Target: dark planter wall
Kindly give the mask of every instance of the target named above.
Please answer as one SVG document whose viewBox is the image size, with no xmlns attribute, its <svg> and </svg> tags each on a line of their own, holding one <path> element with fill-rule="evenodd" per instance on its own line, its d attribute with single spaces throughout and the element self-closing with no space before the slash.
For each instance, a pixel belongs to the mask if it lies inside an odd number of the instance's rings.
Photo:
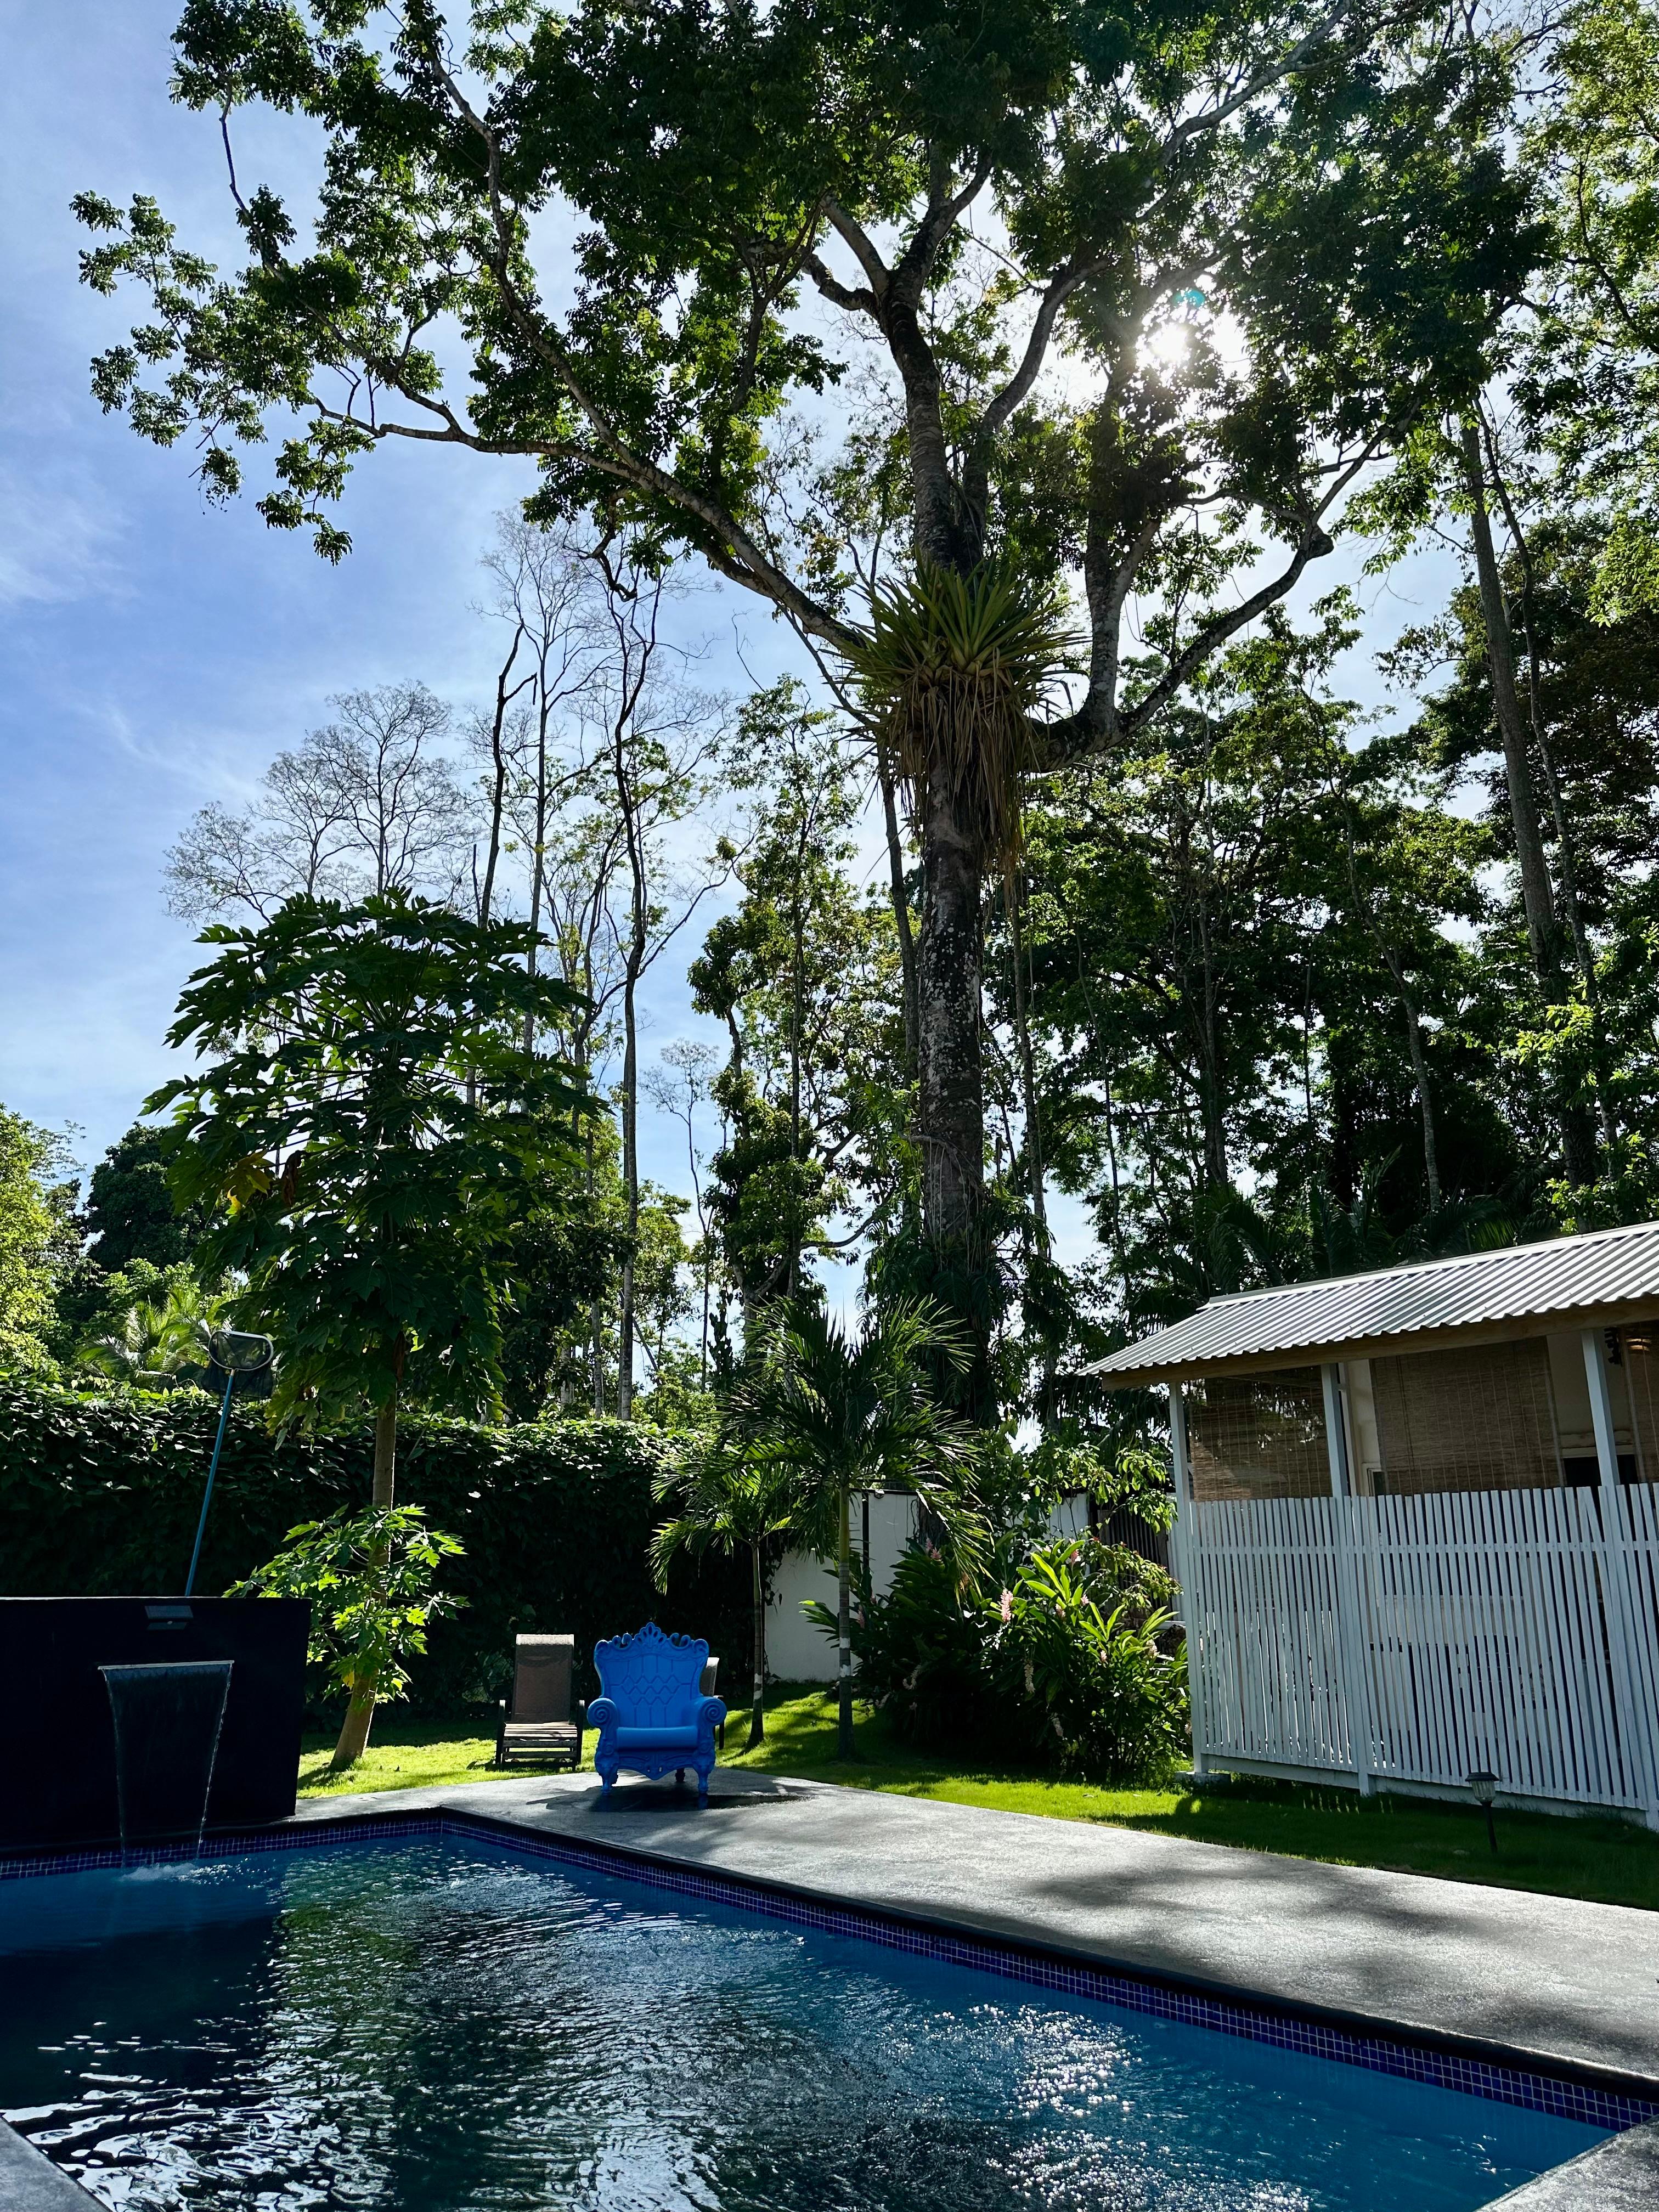
<svg viewBox="0 0 1659 2212">
<path fill-rule="evenodd" d="M 746 1566 L 712 1557 L 699 1569 L 678 1567 L 666 1596 L 654 1591 L 646 1557 L 650 1532 L 660 1517 L 650 1486 L 669 1447 L 655 1431 L 605 1419 L 493 1429 L 415 1416 L 404 1427 L 399 1455 L 398 1500 L 425 1506 L 430 1522 L 459 1536 L 466 1553 L 445 1571 L 444 1584 L 468 1601 L 465 1609 L 435 1626 L 428 1657 L 413 1661 L 410 1714 L 435 1719 L 475 1717 L 507 1689 L 515 1631 L 574 1632 L 583 1667 L 582 1695 L 593 1693 L 590 1653 L 595 1641 L 655 1618 L 665 1627 L 707 1637 L 729 1680 L 742 1676 L 750 1634 Z M 183 1588 L 217 1415 L 216 1405 L 199 1394 L 131 1402 L 82 1400 L 68 1392 L 0 1383 L 0 1595 L 167 1594 Z M 196 1589 L 216 1594 L 271 1556 L 294 1524 L 368 1501 L 373 1446 L 368 1430 L 277 1441 L 255 1407 L 233 1409 Z"/>
</svg>

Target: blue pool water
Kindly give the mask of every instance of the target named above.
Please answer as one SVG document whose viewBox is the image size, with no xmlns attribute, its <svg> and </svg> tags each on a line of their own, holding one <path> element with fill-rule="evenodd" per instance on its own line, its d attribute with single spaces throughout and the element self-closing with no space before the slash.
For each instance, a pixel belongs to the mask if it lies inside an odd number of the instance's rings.
<svg viewBox="0 0 1659 2212">
<path fill-rule="evenodd" d="M 1039 1995 L 1008 1980 L 527 1858 L 485 1843 L 431 1841 L 347 1845 L 183 1866 L 43 1876 L 0 1885 L 0 2110 L 115 2212 L 289 2212 L 289 2208 L 374 2208 L 379 2212 L 1468 2212 L 1601 2138 L 1576 2124 L 1085 2002 Z"/>
</svg>

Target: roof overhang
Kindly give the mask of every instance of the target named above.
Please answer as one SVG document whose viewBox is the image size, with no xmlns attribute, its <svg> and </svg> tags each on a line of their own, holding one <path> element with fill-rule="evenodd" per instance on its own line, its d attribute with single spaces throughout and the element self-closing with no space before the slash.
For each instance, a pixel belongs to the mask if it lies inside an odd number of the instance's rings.
<svg viewBox="0 0 1659 2212">
<path fill-rule="evenodd" d="M 1659 1321 L 1659 1222 L 1583 1236 L 1214 1299 L 1190 1317 L 1110 1355 L 1085 1370 L 1103 1389 L 1115 1391 L 1230 1375 L 1264 1374 L 1326 1363 L 1425 1352 Z"/>
</svg>

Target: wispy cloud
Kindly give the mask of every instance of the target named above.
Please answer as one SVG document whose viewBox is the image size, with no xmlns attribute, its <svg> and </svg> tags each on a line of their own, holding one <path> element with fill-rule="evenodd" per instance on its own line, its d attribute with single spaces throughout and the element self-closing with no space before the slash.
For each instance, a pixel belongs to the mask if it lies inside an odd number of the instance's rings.
<svg viewBox="0 0 1659 2212">
<path fill-rule="evenodd" d="M 46 468 L 27 475 L 15 465 L 0 465 L 0 605 L 59 605 L 125 592 L 130 588 L 116 554 L 121 526 L 76 471 Z"/>
</svg>

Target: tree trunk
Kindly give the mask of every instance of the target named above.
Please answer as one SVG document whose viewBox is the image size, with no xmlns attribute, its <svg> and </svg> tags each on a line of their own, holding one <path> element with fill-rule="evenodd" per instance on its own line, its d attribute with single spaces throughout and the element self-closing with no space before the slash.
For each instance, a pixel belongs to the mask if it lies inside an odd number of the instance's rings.
<svg viewBox="0 0 1659 2212">
<path fill-rule="evenodd" d="M 924 1231 L 934 1249 L 975 1243 L 983 1194 L 984 1120 L 981 1050 L 981 866 L 973 831 L 954 795 L 936 787 L 936 778 L 922 797 L 923 908 L 918 958 L 919 1139 L 922 1157 Z"/>
<path fill-rule="evenodd" d="M 625 830 L 630 884 L 629 933 L 623 987 L 624 1045 L 622 1111 L 623 1159 L 628 1249 L 623 1264 L 618 1331 L 617 1418 L 632 1421 L 635 1325 L 634 1243 L 637 1236 L 639 1206 L 637 1133 L 638 1067 L 637 988 L 644 967 L 649 924 L 643 836 L 636 793 L 624 748 L 628 716 L 618 714 L 613 726 L 613 768 L 616 790 Z"/>
<path fill-rule="evenodd" d="M 1006 886 L 1005 906 L 1008 919 L 1012 977 L 1012 1000 L 1025 1125 L 1024 1146 L 1032 1211 L 1041 1251 L 1046 1258 L 1049 1250 L 1042 1133 L 1030 1025 L 1024 941 L 1020 916 L 1020 891 L 1012 878 Z"/>
<path fill-rule="evenodd" d="M 375 1423 L 372 1502 L 376 1510 L 390 1510 L 394 1502 L 396 1452 L 398 1425 L 398 1398 L 395 1393 L 386 1404 L 377 1410 Z"/>
<path fill-rule="evenodd" d="M 617 1418 L 629 1422 L 633 1413 L 635 1337 L 635 1332 L 634 1242 L 637 1235 L 639 1208 L 637 1137 L 637 1030 L 634 975 L 629 973 L 624 992 L 625 1046 L 623 1085 L 623 1160 L 628 1244 L 622 1267 L 618 1334 Z"/>
<path fill-rule="evenodd" d="M 602 1417 L 605 1412 L 602 1301 L 597 1293 L 591 1303 L 589 1314 L 592 1398 L 592 1410 L 596 1417 Z M 596 1184 L 593 1127 L 590 1117 L 586 1129 L 586 1186 L 590 1208 L 594 1199 Z"/>
<path fill-rule="evenodd" d="M 1486 447 L 1489 467 L 1522 573 L 1521 610 L 1527 662 L 1528 718 L 1544 777 L 1555 830 L 1558 872 L 1577 967 L 1592 1024 L 1594 1080 L 1601 1141 L 1610 1161 L 1617 1141 L 1595 961 L 1584 919 L 1575 844 L 1546 726 L 1541 696 L 1541 659 L 1535 613 L 1535 580 L 1529 548 L 1498 466 L 1495 445 L 1487 431 Z"/>
<path fill-rule="evenodd" d="M 890 897 L 899 950 L 907 1072 L 915 1074 L 919 1048 L 916 955 L 906 888 L 903 851 L 898 821 L 893 775 L 884 753 L 878 751 L 878 763 L 889 865 Z"/>
<path fill-rule="evenodd" d="M 1512 644 L 1486 501 L 1485 477 L 1478 425 L 1470 418 L 1462 424 L 1462 436 L 1465 485 L 1470 504 L 1471 534 L 1485 629 L 1495 713 L 1503 748 L 1528 942 L 1536 976 L 1547 996 L 1553 1000 L 1558 975 L 1554 902 L 1542 845 L 1522 713 L 1516 686 Z"/>
<path fill-rule="evenodd" d="M 389 1510 L 394 1503 L 398 1405 L 395 1390 L 392 1399 L 376 1411 L 371 1504 L 376 1510 Z M 354 1689 L 331 1762 L 331 1771 L 341 1771 L 356 1764 L 367 1748 L 376 1703 L 373 1686 Z"/>
<path fill-rule="evenodd" d="M 764 1740 L 765 1635 L 765 1596 L 761 1542 L 757 1540 L 751 1545 L 753 1624 L 753 1668 L 751 1724 L 746 1748 L 752 1750 Z"/>
<path fill-rule="evenodd" d="M 838 1521 L 838 1714 L 837 1758 L 850 1760 L 855 1757 L 853 1728 L 853 1677 L 850 1631 L 851 1605 L 851 1571 L 850 1490 L 845 1482 L 840 1486 Z"/>
<path fill-rule="evenodd" d="M 1471 529 L 1494 702 L 1504 754 L 1529 947 L 1539 986 L 1548 1004 L 1562 1001 L 1554 896 L 1543 849 L 1525 732 L 1516 682 L 1512 639 L 1490 528 L 1480 427 L 1471 417 L 1462 427 L 1463 471 L 1471 511 Z M 1595 1181 L 1597 1168 L 1594 1133 L 1575 1100 L 1563 1097 L 1559 1108 L 1566 1177 L 1576 1185 Z"/>
</svg>

